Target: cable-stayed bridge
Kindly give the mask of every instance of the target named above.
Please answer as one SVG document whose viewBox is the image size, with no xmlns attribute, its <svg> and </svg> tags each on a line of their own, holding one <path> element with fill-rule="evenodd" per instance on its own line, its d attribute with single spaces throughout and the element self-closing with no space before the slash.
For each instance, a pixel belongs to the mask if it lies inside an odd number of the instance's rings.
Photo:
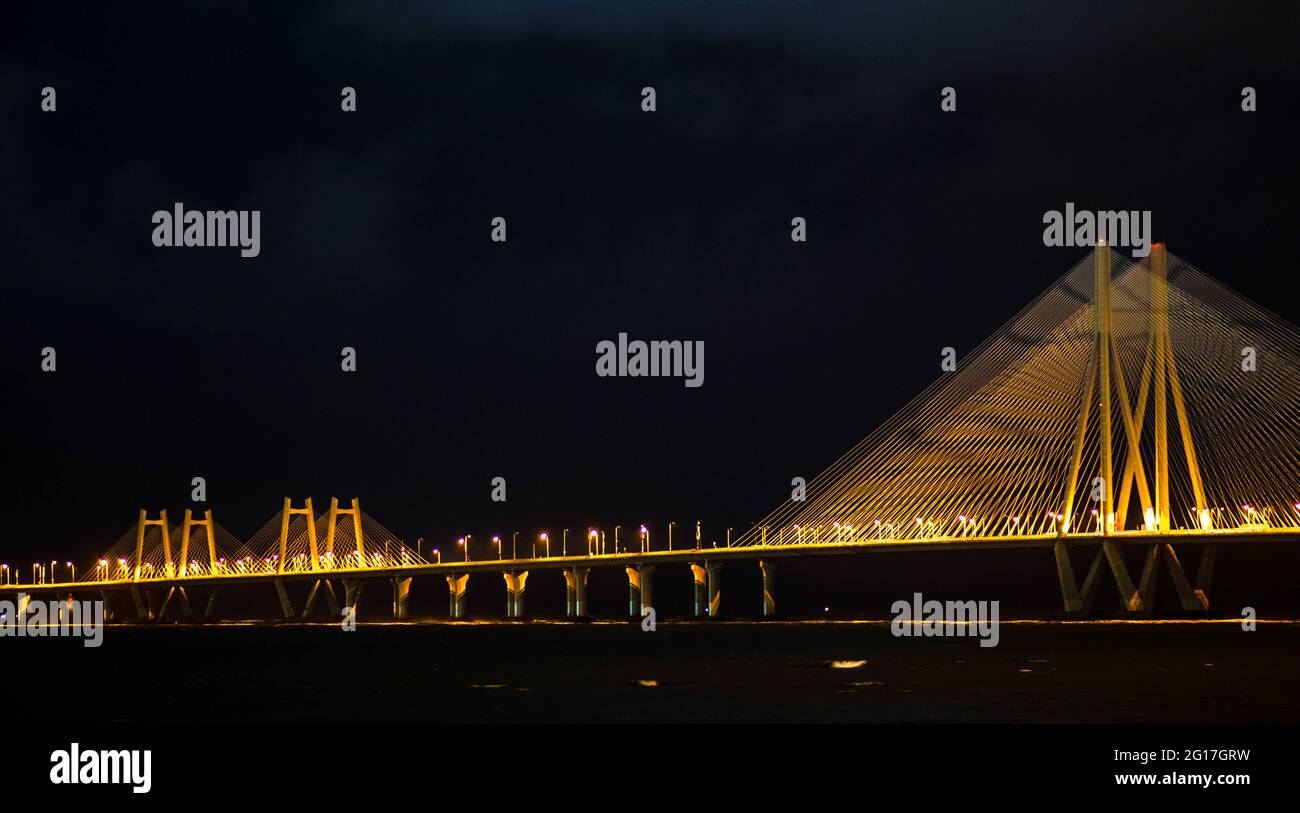
<svg viewBox="0 0 1300 813">
<path fill-rule="evenodd" d="M 77 571 L 70 562 L 34 563 L 27 583 L 25 567 L 4 568 L 2 591 L 32 596 L 101 591 L 107 600 L 129 594 L 136 618 L 211 617 L 219 588 L 255 584 L 274 585 L 285 617 L 306 617 L 323 599 L 333 616 L 356 604 L 362 584 L 382 579 L 392 583 L 394 617 L 405 618 L 413 577 L 444 576 L 449 588 L 451 618 L 463 618 L 470 574 L 499 572 L 505 580 L 508 616 L 521 618 L 528 572 L 556 568 L 565 574 L 568 616 L 588 616 L 586 583 L 592 567 L 621 567 L 628 575 L 630 616 L 652 605 L 651 576 L 656 564 L 689 563 L 695 588 L 694 614 L 717 616 L 721 608 L 721 565 L 730 560 L 757 560 L 763 575 L 762 612 L 775 615 L 775 563 L 781 557 L 928 550 L 1051 548 L 1066 612 L 1088 614 L 1101 581 L 1114 581 L 1123 609 L 1151 613 L 1158 574 L 1166 571 L 1184 611 L 1207 610 L 1218 547 L 1227 543 L 1300 541 L 1300 329 L 1223 286 L 1158 245 L 1139 263 L 1100 245 L 948 372 L 809 483 L 803 500 L 786 502 L 726 545 L 680 544 L 654 544 L 644 525 L 631 544 L 607 546 L 599 528 L 554 540 L 545 532 L 520 544 L 491 537 L 487 556 L 471 556 L 472 535 L 447 551 L 413 549 L 352 503 L 316 513 L 309 499 L 299 508 L 286 498 L 281 511 L 244 543 L 216 523 L 187 509 L 179 526 L 141 511 L 137 522 L 112 548 Z M 295 608 L 286 585 L 309 582 L 305 605 Z M 205 588 L 207 604 L 197 613 L 189 593 Z M 1130 570 L 1126 550 L 1141 551 L 1141 570 Z M 1195 550 L 1195 572 L 1182 563 Z M 1080 583 L 1074 565 L 1087 563 Z"/>
</svg>

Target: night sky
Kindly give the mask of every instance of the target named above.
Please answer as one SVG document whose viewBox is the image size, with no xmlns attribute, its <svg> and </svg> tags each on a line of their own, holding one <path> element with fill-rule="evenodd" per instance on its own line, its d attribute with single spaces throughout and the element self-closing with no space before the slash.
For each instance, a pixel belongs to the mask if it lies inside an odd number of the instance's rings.
<svg viewBox="0 0 1300 813">
<path fill-rule="evenodd" d="M 682 540 L 698 518 L 708 540 L 747 527 L 789 494 L 791 477 L 815 475 L 938 376 L 941 347 L 969 351 L 1087 253 L 1042 245 L 1043 213 L 1054 208 L 1151 209 L 1156 237 L 1193 265 L 1295 323 L 1299 108 L 1295 9 L 1227 3 L 1087 3 L 1074 10 L 954 3 L 667 3 L 634 10 L 628 3 L 265 4 L 121 5 L 97 11 L 46 3 L 7 9 L 0 30 L 0 270 L 0 353 L 5 385 L 5 562 L 95 557 L 131 526 L 141 506 L 179 518 L 200 475 L 218 523 L 245 539 L 277 511 L 283 497 L 350 498 L 399 535 L 449 547 L 454 536 L 649 524 L 657 535 L 674 519 Z M 245 259 L 233 248 L 154 248 L 150 215 L 178 201 L 193 209 L 260 209 L 261 256 Z M 705 342 L 705 386 L 693 390 L 674 378 L 597 378 L 595 346 L 618 335 Z M 851 581 L 841 567 L 823 566 L 806 578 Z M 490 501 L 492 477 L 507 478 L 508 502 Z M 957 88 L 958 111 L 940 112 L 942 87 Z M 1257 89 L 1258 112 L 1241 112 L 1241 87 Z M 794 216 L 808 219 L 808 242 L 789 240 Z M 42 347 L 57 348 L 57 373 L 40 371 Z M 342 87 L 356 87 L 358 112 L 340 111 Z M 495 216 L 508 219 L 507 243 L 488 239 Z M 357 349 L 358 372 L 340 371 L 342 347 Z M 57 112 L 41 112 L 41 87 L 57 89 Z M 641 111 L 641 87 L 657 89 L 657 111 Z M 1040 574 L 1050 597 L 1055 577 L 1046 558 Z"/>
</svg>

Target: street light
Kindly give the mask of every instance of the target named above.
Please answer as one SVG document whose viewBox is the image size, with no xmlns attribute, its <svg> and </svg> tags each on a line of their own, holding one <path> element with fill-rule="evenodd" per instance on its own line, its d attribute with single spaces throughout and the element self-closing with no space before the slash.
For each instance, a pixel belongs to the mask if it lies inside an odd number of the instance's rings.
<svg viewBox="0 0 1300 813">
<path fill-rule="evenodd" d="M 676 522 L 670 521 L 668 524 L 668 550 L 671 551 L 672 549 L 672 532 Z"/>
<path fill-rule="evenodd" d="M 616 555 L 619 551 L 619 531 L 621 526 L 616 525 L 614 531 L 615 531 L 614 535 L 615 551 Z"/>
<path fill-rule="evenodd" d="M 588 540 L 588 556 L 593 555 L 593 545 L 597 544 L 598 540 L 598 533 L 596 529 L 589 529 Z"/>
<path fill-rule="evenodd" d="M 436 563 L 441 565 L 441 557 L 440 550 L 435 548 L 433 551 L 436 557 Z"/>
<path fill-rule="evenodd" d="M 497 553 L 498 561 L 502 560 L 501 545 L 501 541 L 500 537 L 495 535 L 491 538 L 491 542 L 497 547 Z"/>
<path fill-rule="evenodd" d="M 67 562 L 66 565 L 70 568 L 71 574 L 70 582 L 76 582 L 75 566 L 72 562 Z"/>
<path fill-rule="evenodd" d="M 465 562 L 470 562 L 469 543 L 471 536 L 467 535 L 456 540 L 464 549 L 465 553 Z"/>
<path fill-rule="evenodd" d="M 517 540 L 518 532 L 512 532 L 512 560 L 517 559 Z"/>
<path fill-rule="evenodd" d="M 646 525 L 642 524 L 640 527 L 641 543 L 641 553 L 646 553 L 648 549 L 649 539 L 649 532 Z"/>
<path fill-rule="evenodd" d="M 549 536 L 546 532 L 542 532 L 539 536 L 539 540 L 545 544 L 545 557 L 549 559 Z M 536 554 L 534 552 L 534 558 L 536 558 Z"/>
<path fill-rule="evenodd" d="M 567 557 L 567 535 L 570 529 L 564 528 L 562 532 L 562 557 Z"/>
</svg>

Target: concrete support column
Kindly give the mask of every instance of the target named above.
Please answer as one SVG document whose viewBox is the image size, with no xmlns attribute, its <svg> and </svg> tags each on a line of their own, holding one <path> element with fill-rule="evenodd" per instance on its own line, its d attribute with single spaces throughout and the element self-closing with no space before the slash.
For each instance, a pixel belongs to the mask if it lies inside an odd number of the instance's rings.
<svg viewBox="0 0 1300 813">
<path fill-rule="evenodd" d="M 148 620 L 150 616 L 142 591 L 137 587 L 133 585 L 129 588 L 136 611 L 137 620 L 142 621 Z"/>
<path fill-rule="evenodd" d="M 291 601 L 289 597 L 282 578 L 275 578 L 273 581 L 281 606 L 284 618 L 289 619 L 294 618 L 294 613 Z"/>
<path fill-rule="evenodd" d="M 1209 609 L 1209 592 L 1217 556 L 1217 545 L 1203 545 L 1194 594 L 1203 609 Z"/>
<path fill-rule="evenodd" d="M 706 566 L 708 582 L 708 613 L 711 618 L 718 617 L 720 609 L 720 578 L 722 562 L 707 562 Z"/>
<path fill-rule="evenodd" d="M 1064 610 L 1068 613 L 1076 614 L 1082 612 L 1083 602 L 1078 590 L 1072 567 L 1064 541 L 1058 540 L 1053 547 Z"/>
<path fill-rule="evenodd" d="M 640 595 L 640 603 L 642 611 L 646 608 L 653 608 L 653 603 L 652 586 L 654 566 L 642 564 L 637 567 Z"/>
<path fill-rule="evenodd" d="M 707 572 L 704 566 L 692 562 L 690 566 L 693 577 L 693 616 L 702 617 L 706 613 L 707 589 Z"/>
<path fill-rule="evenodd" d="M 176 587 L 168 587 L 157 615 L 158 619 L 164 619 L 176 590 Z"/>
<path fill-rule="evenodd" d="M 115 620 L 112 604 L 112 599 L 113 593 L 106 590 L 101 590 L 101 597 L 104 607 L 104 619 L 108 621 Z"/>
<path fill-rule="evenodd" d="M 565 594 L 566 598 L 565 611 L 566 617 L 574 617 L 576 614 L 576 585 L 570 570 L 564 570 L 563 575 L 565 582 Z"/>
<path fill-rule="evenodd" d="M 502 573 L 506 583 L 507 595 L 507 618 L 524 618 L 524 606 L 525 588 L 528 571 L 521 572 L 508 572 Z"/>
<path fill-rule="evenodd" d="M 628 607 L 629 611 L 629 617 L 635 619 L 639 619 L 642 601 L 640 573 L 638 569 L 629 566 L 625 568 L 627 576 L 629 589 L 628 593 L 629 601 Z"/>
<path fill-rule="evenodd" d="M 760 560 L 759 564 L 762 575 L 763 609 L 763 617 L 771 617 L 776 615 L 775 589 L 775 562 Z"/>
<path fill-rule="evenodd" d="M 203 620 L 209 620 L 213 617 L 213 613 L 218 593 L 218 589 L 214 587 L 211 589 L 208 601 L 203 614 Z"/>
<path fill-rule="evenodd" d="M 176 589 L 178 593 L 183 617 L 187 619 L 194 619 L 194 613 L 187 592 L 183 586 L 178 586 Z"/>
<path fill-rule="evenodd" d="M 409 615 L 409 597 L 412 577 L 392 577 L 393 601 L 393 620 L 406 620 Z"/>
<path fill-rule="evenodd" d="M 344 593 L 344 603 L 345 607 L 351 609 L 355 619 L 357 607 L 362 590 L 362 582 L 358 580 L 343 579 Z"/>
<path fill-rule="evenodd" d="M 568 594 L 571 599 L 572 611 L 568 614 L 572 617 L 584 617 L 588 615 L 587 588 L 587 581 L 589 573 L 589 568 L 572 568 L 564 572 Z"/>
<path fill-rule="evenodd" d="M 448 574 L 446 578 L 449 589 L 449 617 L 454 620 L 464 619 L 466 615 L 466 607 L 467 589 L 469 574 Z"/>
</svg>

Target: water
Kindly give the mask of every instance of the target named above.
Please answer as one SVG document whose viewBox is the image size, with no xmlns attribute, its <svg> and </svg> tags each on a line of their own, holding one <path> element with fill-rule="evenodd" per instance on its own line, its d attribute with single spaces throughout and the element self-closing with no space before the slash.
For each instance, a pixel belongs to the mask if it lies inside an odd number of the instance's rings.
<svg viewBox="0 0 1300 813">
<path fill-rule="evenodd" d="M 1300 722 L 1293 675 L 1300 673 L 1300 623 L 1261 622 L 1256 632 L 1244 632 L 1239 622 L 1003 622 L 998 647 L 981 649 L 976 638 L 895 638 L 887 622 L 661 623 L 653 633 L 629 623 L 368 623 L 347 634 L 334 624 L 227 623 L 209 626 L 110 626 L 100 649 L 84 649 L 76 639 L 3 639 L 0 646 L 6 664 L 20 663 L 40 676 L 42 702 L 11 704 L 6 715 L 11 722 L 289 722 L 770 721 L 962 722 Z"/>
</svg>

